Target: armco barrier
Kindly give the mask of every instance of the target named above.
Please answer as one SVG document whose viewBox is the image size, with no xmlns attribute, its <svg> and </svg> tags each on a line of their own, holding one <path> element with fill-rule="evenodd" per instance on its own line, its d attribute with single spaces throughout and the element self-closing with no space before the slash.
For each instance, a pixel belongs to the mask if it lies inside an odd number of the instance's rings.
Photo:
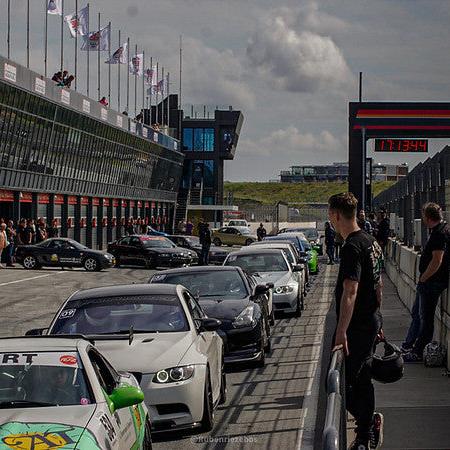
<svg viewBox="0 0 450 450">
<path fill-rule="evenodd" d="M 345 396 L 345 374 L 344 353 L 342 349 L 333 352 L 327 378 L 327 406 L 324 429 L 322 439 L 323 444 L 322 446 L 323 450 L 342 450 L 346 449 L 346 419 Z"/>
</svg>

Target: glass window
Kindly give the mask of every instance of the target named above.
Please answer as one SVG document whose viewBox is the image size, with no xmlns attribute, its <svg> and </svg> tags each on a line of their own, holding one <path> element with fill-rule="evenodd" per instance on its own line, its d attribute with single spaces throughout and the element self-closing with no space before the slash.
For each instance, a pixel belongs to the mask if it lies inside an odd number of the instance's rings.
<svg viewBox="0 0 450 450">
<path fill-rule="evenodd" d="M 279 272 L 287 272 L 289 269 L 285 259 L 281 251 L 278 253 L 258 253 L 245 255 L 233 254 L 228 257 L 224 265 L 238 266 L 250 273 Z"/>
<path fill-rule="evenodd" d="M 193 149 L 193 129 L 191 128 L 184 128 L 183 133 L 183 150 L 186 151 L 192 151 Z"/>
</svg>

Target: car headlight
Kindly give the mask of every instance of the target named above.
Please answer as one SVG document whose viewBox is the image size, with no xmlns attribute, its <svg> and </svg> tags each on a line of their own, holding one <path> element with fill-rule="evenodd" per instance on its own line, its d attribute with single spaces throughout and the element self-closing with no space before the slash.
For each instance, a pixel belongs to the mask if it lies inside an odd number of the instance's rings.
<svg viewBox="0 0 450 450">
<path fill-rule="evenodd" d="M 158 256 L 163 257 L 170 257 L 170 254 L 166 253 L 162 253 Z"/>
<path fill-rule="evenodd" d="M 166 369 L 158 371 L 154 376 L 152 381 L 159 384 L 165 384 L 177 382 L 184 381 L 192 377 L 195 370 L 194 365 L 190 365 L 186 366 L 182 366 L 171 368 Z"/>
<path fill-rule="evenodd" d="M 252 327 L 256 325 L 256 320 L 254 317 L 254 309 L 255 309 L 253 305 L 249 305 L 239 314 L 233 322 L 233 326 L 237 328 L 243 327 L 252 326 Z"/>
<path fill-rule="evenodd" d="M 275 288 L 275 293 L 278 294 L 283 294 L 290 293 L 294 291 L 294 287 L 292 286 L 287 285 L 285 286 L 279 286 Z"/>
</svg>

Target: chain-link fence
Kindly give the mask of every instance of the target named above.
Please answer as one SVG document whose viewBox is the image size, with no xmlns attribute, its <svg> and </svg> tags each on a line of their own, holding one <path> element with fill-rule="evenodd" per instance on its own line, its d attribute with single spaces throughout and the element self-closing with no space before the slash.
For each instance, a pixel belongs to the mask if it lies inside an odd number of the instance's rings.
<svg viewBox="0 0 450 450">
<path fill-rule="evenodd" d="M 420 219 L 423 205 L 428 202 L 438 203 L 442 208 L 447 219 L 450 220 L 450 147 L 446 146 L 443 150 L 424 162 L 417 165 L 407 176 L 388 189 L 379 194 L 374 200 L 375 209 L 385 208 L 391 216 L 395 223 L 391 223 L 391 227 L 399 238 L 409 246 L 419 246 L 426 240 L 427 231 Z"/>
</svg>

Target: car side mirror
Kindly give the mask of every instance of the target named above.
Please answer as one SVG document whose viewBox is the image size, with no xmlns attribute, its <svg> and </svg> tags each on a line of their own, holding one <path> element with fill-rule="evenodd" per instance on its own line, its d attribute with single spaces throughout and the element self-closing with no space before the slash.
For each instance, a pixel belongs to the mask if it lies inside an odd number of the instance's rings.
<svg viewBox="0 0 450 450">
<path fill-rule="evenodd" d="M 304 270 L 304 267 L 302 265 L 296 264 L 297 265 L 293 265 L 292 268 L 293 272 L 300 272 Z"/>
<path fill-rule="evenodd" d="M 267 287 L 267 285 L 257 285 L 254 290 L 254 296 L 257 296 L 264 295 L 270 288 Z"/>
<path fill-rule="evenodd" d="M 128 385 L 123 385 L 114 389 L 112 393 L 109 396 L 109 407 L 112 412 L 121 409 L 142 403 L 144 399 L 144 395 L 141 389 L 134 386 Z"/>
<path fill-rule="evenodd" d="M 198 322 L 200 325 L 200 332 L 211 331 L 215 331 L 219 329 L 222 324 L 223 323 L 219 320 L 214 318 L 202 318 L 204 319 L 199 319 Z"/>
<path fill-rule="evenodd" d="M 38 328 L 34 329 L 31 329 L 25 332 L 25 336 L 37 336 L 44 335 L 48 330 L 48 328 Z"/>
</svg>

